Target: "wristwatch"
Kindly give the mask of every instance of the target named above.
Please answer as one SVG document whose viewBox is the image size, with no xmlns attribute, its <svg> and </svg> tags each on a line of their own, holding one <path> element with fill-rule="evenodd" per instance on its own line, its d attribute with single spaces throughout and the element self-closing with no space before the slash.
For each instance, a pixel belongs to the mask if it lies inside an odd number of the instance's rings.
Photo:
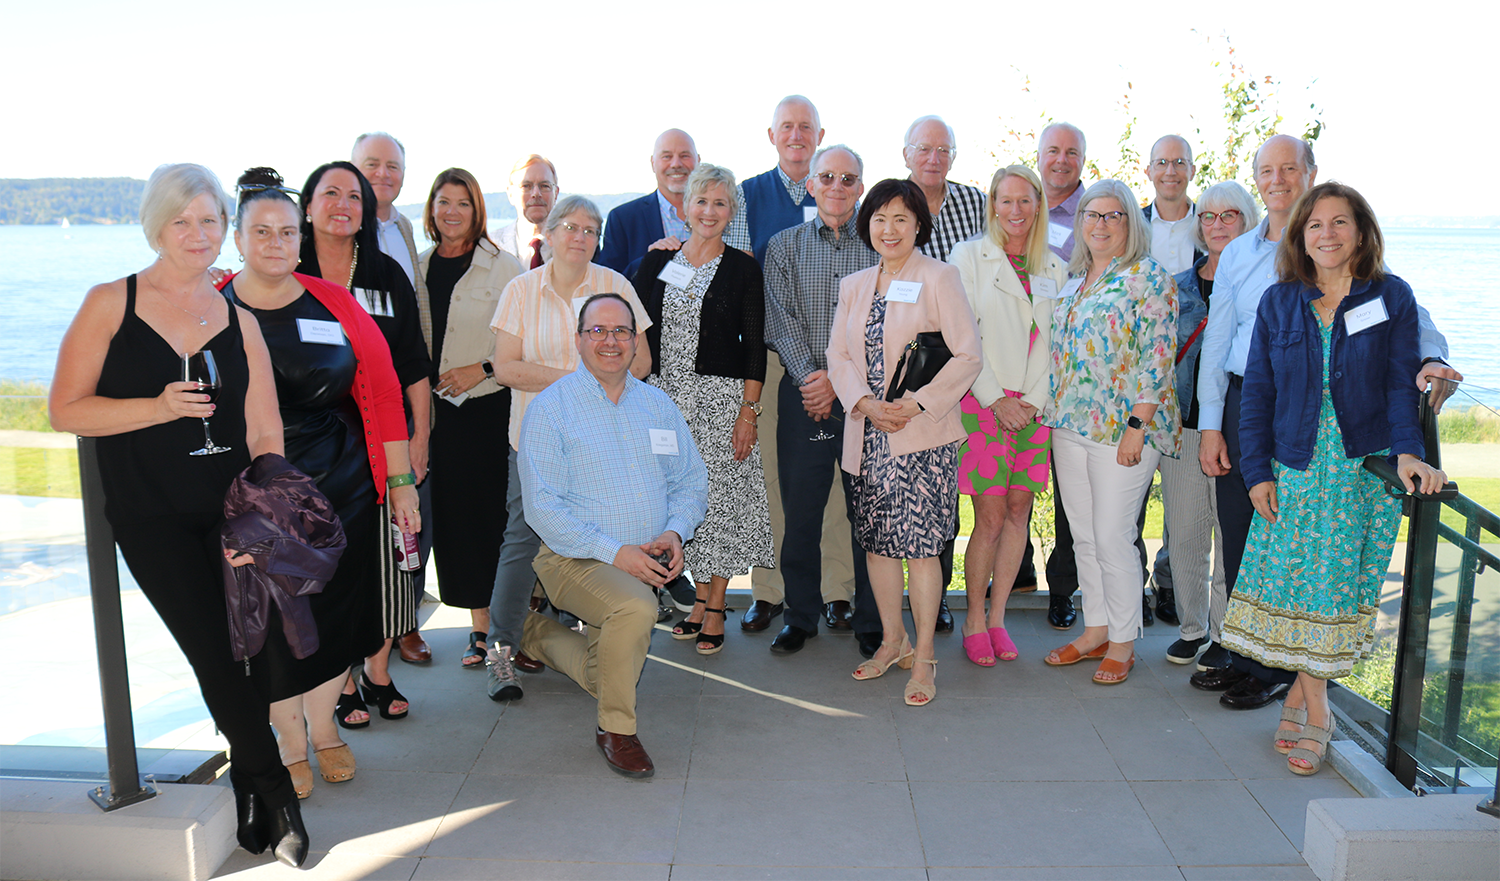
<svg viewBox="0 0 1500 881">
<path fill-rule="evenodd" d="M 1133 414 L 1129 416 L 1127 423 L 1127 427 L 1131 429 L 1144 429 L 1144 424 L 1140 418 Z"/>
<path fill-rule="evenodd" d="M 487 378 L 493 378 L 494 374 L 493 367 L 489 360 L 482 360 L 480 365 Z"/>
<path fill-rule="evenodd" d="M 763 414 L 763 405 L 758 401 L 742 400 L 741 407 L 749 407 L 757 417 Z"/>
</svg>

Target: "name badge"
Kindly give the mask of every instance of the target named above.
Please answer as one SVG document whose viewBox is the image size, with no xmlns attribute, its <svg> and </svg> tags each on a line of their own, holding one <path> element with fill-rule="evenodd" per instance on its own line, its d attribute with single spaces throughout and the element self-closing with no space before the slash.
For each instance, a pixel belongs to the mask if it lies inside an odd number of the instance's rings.
<svg viewBox="0 0 1500 881">
<path fill-rule="evenodd" d="M 678 439 L 675 431 L 664 429 L 648 429 L 652 452 L 658 455 L 670 455 L 675 456 L 679 454 Z"/>
<path fill-rule="evenodd" d="M 916 303 L 922 286 L 922 282 L 893 280 L 888 287 L 885 298 L 887 302 Z"/>
<path fill-rule="evenodd" d="M 817 207 L 815 206 L 803 206 L 804 223 L 810 222 L 817 218 L 818 211 Z"/>
<path fill-rule="evenodd" d="M 440 393 L 435 388 L 432 392 L 441 398 L 456 406 L 460 406 L 468 397 L 469 393 L 465 392 L 454 395 L 450 394 Z"/>
<path fill-rule="evenodd" d="M 1347 334 L 1352 335 L 1357 334 L 1363 330 L 1390 320 L 1383 302 L 1383 297 L 1379 297 L 1345 313 Z"/>
<path fill-rule="evenodd" d="M 1065 285 L 1059 294 L 1059 298 L 1066 298 L 1075 295 L 1081 288 L 1084 280 L 1085 279 L 1081 276 L 1070 279 Z"/>
<path fill-rule="evenodd" d="M 352 290 L 354 298 L 370 316 L 394 317 L 392 301 L 390 297 L 386 296 L 384 306 L 381 305 L 380 292 L 367 288 L 357 287 Z"/>
<path fill-rule="evenodd" d="M 342 328 L 338 322 L 333 320 L 322 320 L 299 318 L 297 322 L 300 341 L 304 343 L 309 343 L 342 346 L 346 344 Z"/>
<path fill-rule="evenodd" d="M 1053 223 L 1049 223 L 1048 228 L 1048 240 L 1049 246 L 1056 248 L 1063 246 L 1072 234 L 1072 230 L 1071 226 L 1065 226 L 1061 224 Z"/>
<path fill-rule="evenodd" d="M 674 262 L 668 262 L 657 277 L 657 279 L 686 290 L 690 286 L 694 276 L 693 270 L 687 266 Z"/>
<path fill-rule="evenodd" d="M 1042 278 L 1033 276 L 1030 281 L 1030 287 L 1033 297 L 1037 297 L 1047 299 L 1056 299 L 1059 295 L 1058 287 L 1054 281 L 1048 278 Z"/>
</svg>

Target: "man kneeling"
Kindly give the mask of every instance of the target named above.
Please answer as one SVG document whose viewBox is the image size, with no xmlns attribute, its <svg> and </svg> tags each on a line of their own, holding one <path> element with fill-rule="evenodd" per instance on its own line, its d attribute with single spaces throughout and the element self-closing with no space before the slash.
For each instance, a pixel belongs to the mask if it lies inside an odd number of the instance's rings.
<svg viewBox="0 0 1500 881">
<path fill-rule="evenodd" d="M 650 777 L 655 768 L 636 735 L 636 685 L 644 665 L 659 607 L 653 591 L 681 573 L 683 548 L 707 509 L 706 469 L 679 410 L 666 394 L 634 378 L 628 371 L 638 343 L 632 311 L 619 295 L 608 293 L 591 296 L 580 309 L 576 341 L 581 357 L 580 369 L 543 390 L 527 408 L 521 431 L 518 458 L 526 518 L 543 542 L 533 566 L 551 603 L 587 623 L 586 636 L 534 611 L 526 617 L 521 651 L 573 679 L 598 700 L 597 744 L 611 768 L 628 777 Z"/>
</svg>

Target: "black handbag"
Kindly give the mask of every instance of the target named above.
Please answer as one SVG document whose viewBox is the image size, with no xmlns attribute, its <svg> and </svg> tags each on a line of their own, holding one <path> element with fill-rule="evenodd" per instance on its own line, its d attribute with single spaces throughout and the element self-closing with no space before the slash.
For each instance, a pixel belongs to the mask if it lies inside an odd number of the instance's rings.
<svg viewBox="0 0 1500 881">
<path fill-rule="evenodd" d="M 926 386 L 951 359 L 952 355 L 940 331 L 918 333 L 916 338 L 906 345 L 896 368 L 885 398 L 887 402 L 895 400 L 908 391 L 913 393 Z"/>
</svg>

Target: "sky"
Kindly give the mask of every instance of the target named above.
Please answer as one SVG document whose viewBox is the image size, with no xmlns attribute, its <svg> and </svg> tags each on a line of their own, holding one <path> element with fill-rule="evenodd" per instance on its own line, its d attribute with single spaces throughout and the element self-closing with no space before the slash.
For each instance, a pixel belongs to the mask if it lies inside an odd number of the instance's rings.
<svg viewBox="0 0 1500 881">
<path fill-rule="evenodd" d="M 249 165 L 274 165 L 296 187 L 320 163 L 346 157 L 357 133 L 385 129 L 405 142 L 409 166 L 401 204 L 421 202 L 437 172 L 454 165 L 470 169 L 486 191 L 501 191 L 515 158 L 536 151 L 555 161 L 563 192 L 646 192 L 654 186 L 647 161 L 658 132 L 680 126 L 695 137 L 701 156 L 745 177 L 771 168 L 776 156 L 765 134 L 774 105 L 784 94 L 804 93 L 819 106 L 828 144 L 846 143 L 865 157 L 867 182 L 905 174 L 900 153 L 907 124 L 922 114 L 941 114 L 957 132 L 956 181 L 987 183 L 995 168 L 1021 157 L 1001 143 L 1010 128 L 1035 133 L 1043 116 L 1073 121 L 1089 136 L 1089 159 L 1113 164 L 1127 116 L 1120 103 L 1128 93 L 1137 149 L 1144 155 L 1159 134 L 1182 133 L 1201 151 L 1222 140 L 1222 83 L 1227 44 L 1250 74 L 1276 78 L 1287 131 L 1301 131 L 1315 102 L 1327 127 L 1317 147 L 1320 180 L 1339 179 L 1361 190 L 1382 216 L 1500 214 L 1472 198 L 1484 169 L 1455 168 L 1493 144 L 1500 120 L 1474 98 L 1494 75 L 1488 27 L 1454 25 L 1439 3 L 1417 7 L 1392 3 L 1251 5 L 1174 3 L 860 3 L 650 4 L 630 0 L 562 2 L 331 3 L 243 4 L 54 0 L 6 9 L 7 134 L 0 138 L 0 178 L 146 176 L 161 163 L 193 160 L 212 168 L 227 186 Z M 1427 178 L 1432 154 L 1447 158 L 1436 181 Z"/>
</svg>

